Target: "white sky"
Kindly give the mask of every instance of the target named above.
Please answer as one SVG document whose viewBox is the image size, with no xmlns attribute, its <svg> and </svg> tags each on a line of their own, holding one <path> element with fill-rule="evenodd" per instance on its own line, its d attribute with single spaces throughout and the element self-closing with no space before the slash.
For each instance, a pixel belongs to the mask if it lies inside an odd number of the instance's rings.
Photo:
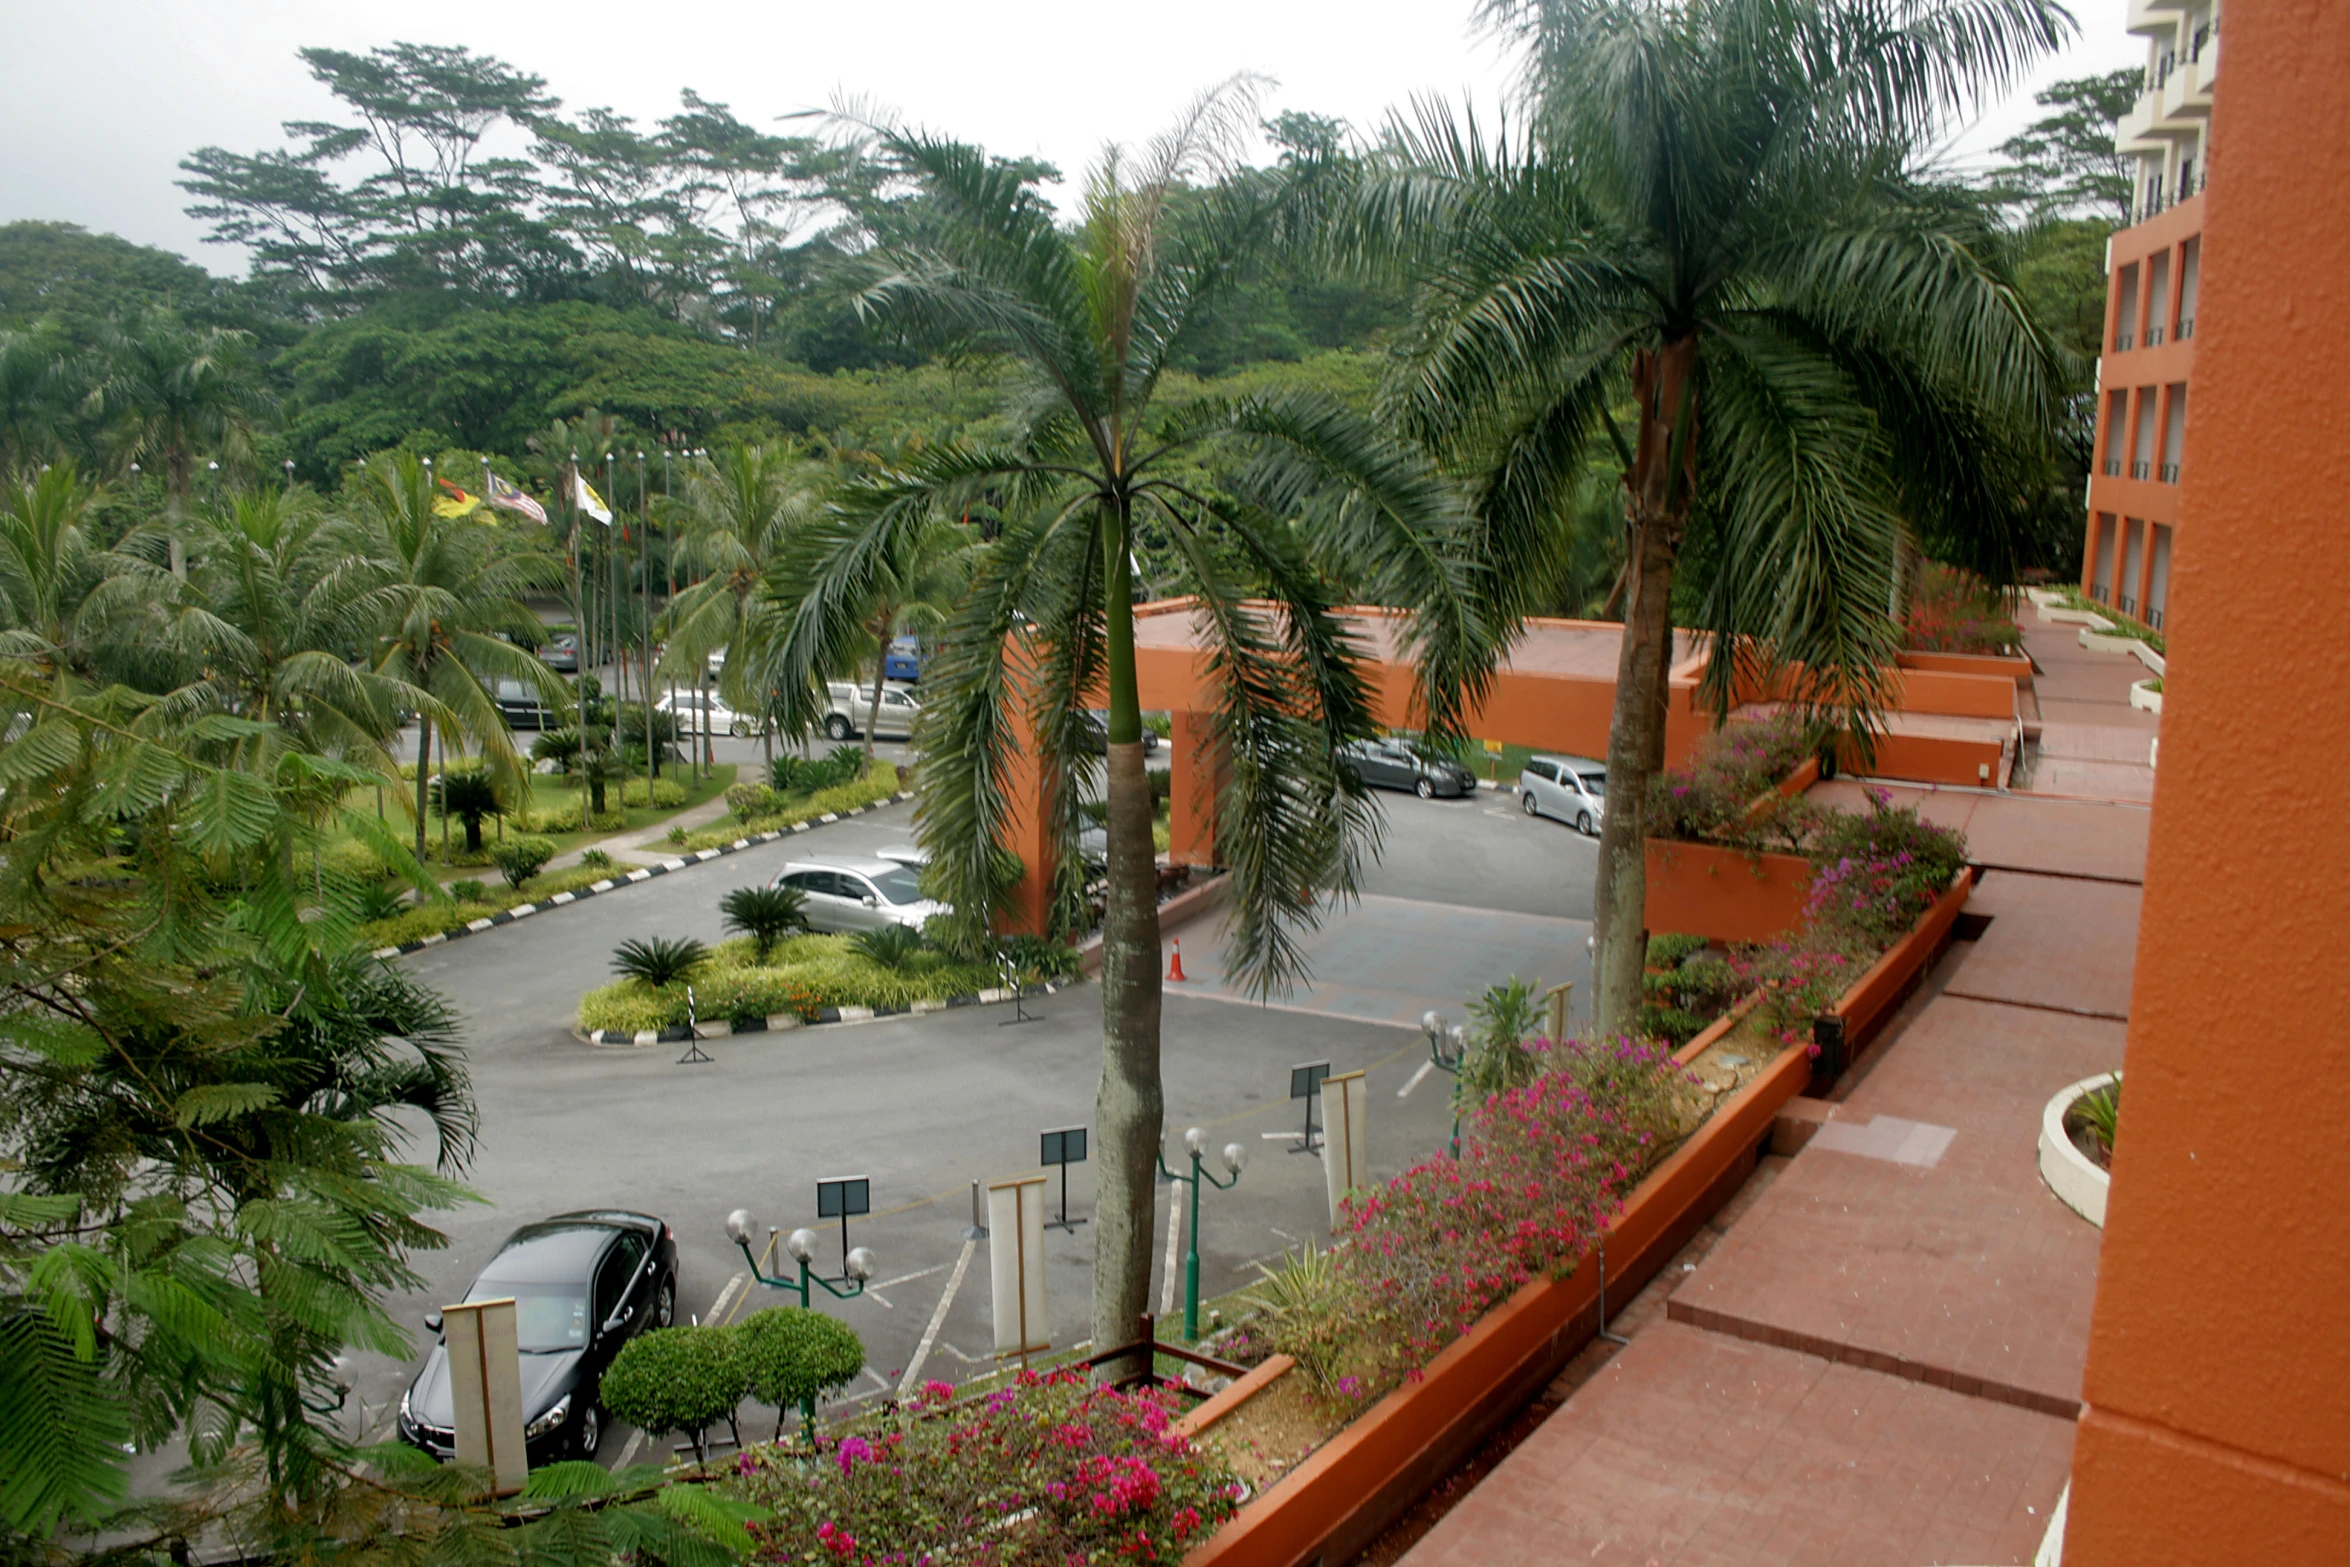
<svg viewBox="0 0 2350 1567">
<path fill-rule="evenodd" d="M 202 242 L 203 227 L 180 211 L 189 198 L 174 185 L 179 158 L 207 143 L 246 153 L 283 144 L 280 120 L 340 117 L 294 53 L 307 44 L 362 50 L 397 40 L 463 44 L 545 77 L 568 111 L 608 105 L 646 124 L 672 111 L 688 85 L 754 124 L 854 93 L 1003 155 L 1038 154 L 1075 177 L 1105 141 L 1147 138 L 1200 88 L 1244 68 L 1276 79 L 1269 108 L 1312 110 L 1368 127 L 1418 92 L 1498 99 L 1511 66 L 1491 41 L 1469 33 L 1469 0 L 1194 0 L 1184 6 L 1113 6 L 1069 0 L 867 0 L 862 4 L 712 0 L 670 8 L 587 0 L 526 4 L 508 0 L 406 0 L 398 6 L 319 0 L 0 0 L 10 39 L 9 92 L 0 96 L 0 219 L 60 219 L 180 252 L 220 272 L 242 271 L 240 255 Z M 2121 32 L 2125 0 L 2071 0 L 2081 37 L 2032 84 L 2143 61 L 2143 45 Z M 2028 86 L 1958 141 L 1959 157 L 1991 148 L 2034 116 Z"/>
</svg>

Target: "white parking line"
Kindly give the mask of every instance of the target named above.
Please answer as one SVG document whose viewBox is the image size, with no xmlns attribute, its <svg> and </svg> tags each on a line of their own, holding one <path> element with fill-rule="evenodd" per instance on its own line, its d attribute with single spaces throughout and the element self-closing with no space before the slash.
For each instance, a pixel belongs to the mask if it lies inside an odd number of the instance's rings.
<svg viewBox="0 0 2350 1567">
<path fill-rule="evenodd" d="M 721 1290 L 706 1314 L 706 1320 L 715 1323 L 721 1320 L 728 1305 L 747 1278 L 747 1274 L 738 1272 L 732 1276 Z"/>
<path fill-rule="evenodd" d="M 624 1446 L 614 1468 L 624 1469 L 632 1463 L 646 1440 L 642 1429 L 633 1432 Z"/>
<path fill-rule="evenodd" d="M 868 1289 L 889 1288 L 916 1281 L 946 1271 L 948 1264 L 940 1264 L 920 1271 L 901 1276 L 869 1286 Z"/>
<path fill-rule="evenodd" d="M 964 1244 L 951 1276 L 897 1388 L 898 1399 L 902 1404 L 918 1384 L 921 1372 L 953 1301 L 960 1288 L 977 1245 L 976 1239 L 967 1239 Z"/>
<path fill-rule="evenodd" d="M 1183 1218 L 1183 1183 L 1170 1183 L 1168 1236 L 1164 1262 L 1162 1296 L 1159 1314 L 1163 1317 L 1173 1313 L 1177 1292 L 1177 1274 Z"/>
<path fill-rule="evenodd" d="M 1431 1060 L 1423 1062 L 1397 1094 L 1398 1099 L 1407 1097 L 1429 1074 L 1434 1069 L 1435 1063 Z"/>
</svg>

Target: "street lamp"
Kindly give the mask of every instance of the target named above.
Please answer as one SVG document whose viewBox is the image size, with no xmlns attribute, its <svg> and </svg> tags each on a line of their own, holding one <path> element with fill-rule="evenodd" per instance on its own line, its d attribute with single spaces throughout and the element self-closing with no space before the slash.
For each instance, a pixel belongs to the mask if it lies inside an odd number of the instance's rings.
<svg viewBox="0 0 2350 1567">
<path fill-rule="evenodd" d="M 784 1251 L 797 1263 L 797 1280 L 764 1275 L 748 1243 L 756 1224 L 748 1209 L 736 1209 L 725 1220 L 726 1234 L 736 1243 L 748 1262 L 752 1278 L 759 1284 L 797 1294 L 802 1308 L 811 1307 L 811 1286 L 819 1287 L 837 1299 L 850 1299 L 862 1294 L 877 1262 L 873 1251 L 861 1246 L 850 1250 L 844 1258 L 844 1276 L 836 1281 L 813 1273 L 812 1262 L 818 1237 L 810 1228 L 795 1229 L 782 1243 Z M 779 1232 L 775 1226 L 767 1231 L 771 1244 Z"/>
<path fill-rule="evenodd" d="M 1426 1036 L 1432 1065 L 1450 1076 L 1457 1076 L 1468 1055 L 1468 1047 L 1465 1029 L 1456 1023 L 1448 1026 L 1441 1012 L 1431 1009 L 1423 1014 L 1421 1026 Z M 1449 1152 L 1456 1160 L 1459 1156 L 1459 1131 L 1458 1096 L 1453 1094 L 1454 1114 Z"/>
<path fill-rule="evenodd" d="M 1245 1164 L 1246 1150 L 1240 1143 L 1228 1143 L 1221 1152 L 1228 1176 L 1220 1180 L 1202 1165 L 1209 1145 L 1206 1130 L 1194 1126 L 1183 1137 L 1191 1170 L 1188 1176 L 1169 1169 L 1161 1150 L 1158 1155 L 1158 1168 L 1164 1179 L 1190 1185 L 1189 1245 L 1186 1260 L 1185 1313 L 1185 1339 L 1194 1343 L 1198 1339 L 1200 1190 L 1203 1183 L 1227 1191 L 1236 1185 Z"/>
</svg>

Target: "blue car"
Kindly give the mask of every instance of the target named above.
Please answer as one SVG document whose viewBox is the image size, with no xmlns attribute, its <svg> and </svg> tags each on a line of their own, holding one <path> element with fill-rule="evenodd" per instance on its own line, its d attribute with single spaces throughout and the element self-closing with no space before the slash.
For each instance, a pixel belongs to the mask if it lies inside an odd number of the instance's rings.
<svg viewBox="0 0 2350 1567">
<path fill-rule="evenodd" d="M 884 657 L 883 677 L 888 681 L 918 682 L 920 677 L 922 654 L 918 639 L 910 634 L 894 639 Z"/>
</svg>

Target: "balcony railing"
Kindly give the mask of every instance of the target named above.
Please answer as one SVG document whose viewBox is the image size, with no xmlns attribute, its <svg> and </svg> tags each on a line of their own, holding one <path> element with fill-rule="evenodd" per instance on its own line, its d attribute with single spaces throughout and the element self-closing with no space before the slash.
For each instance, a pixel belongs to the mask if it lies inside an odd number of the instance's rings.
<svg viewBox="0 0 2350 1567">
<path fill-rule="evenodd" d="M 2107 602 L 2109 598 L 2109 585 L 2103 581 L 2097 581 L 2093 583 L 2091 596 L 2099 602 Z"/>
<path fill-rule="evenodd" d="M 2178 338 L 2182 341 L 2193 339 L 2195 319 L 2192 315 L 2182 317 L 2179 325 Z"/>
<path fill-rule="evenodd" d="M 2163 611 L 2158 608 L 2149 607 L 2143 617 L 2146 623 L 2150 628 L 2158 631 L 2162 629 L 2164 620 Z"/>
<path fill-rule="evenodd" d="M 2124 615 L 2134 615 L 2136 610 L 2135 600 L 2130 596 L 2124 595 L 2119 598 L 2117 606 Z"/>
<path fill-rule="evenodd" d="M 2148 347 L 2158 346 L 2164 341 L 2164 329 L 2159 325 L 2150 325 L 2147 331 L 2146 342 Z"/>
<path fill-rule="evenodd" d="M 2119 478 L 2123 472 L 2123 462 L 2118 459 L 2108 459 L 2104 465 L 2104 476 Z"/>
<path fill-rule="evenodd" d="M 2175 484 L 2179 482 L 2180 465 L 2175 462 L 2161 464 L 2159 475 L 2161 482 Z"/>
<path fill-rule="evenodd" d="M 2134 479 L 2143 480 L 2149 477 L 2151 464 L 2147 461 L 2132 462 L 2130 476 Z"/>
<path fill-rule="evenodd" d="M 2114 344 L 2114 352 L 2130 352 L 2134 346 L 2134 335 L 2127 331 L 2116 333 Z"/>
</svg>

